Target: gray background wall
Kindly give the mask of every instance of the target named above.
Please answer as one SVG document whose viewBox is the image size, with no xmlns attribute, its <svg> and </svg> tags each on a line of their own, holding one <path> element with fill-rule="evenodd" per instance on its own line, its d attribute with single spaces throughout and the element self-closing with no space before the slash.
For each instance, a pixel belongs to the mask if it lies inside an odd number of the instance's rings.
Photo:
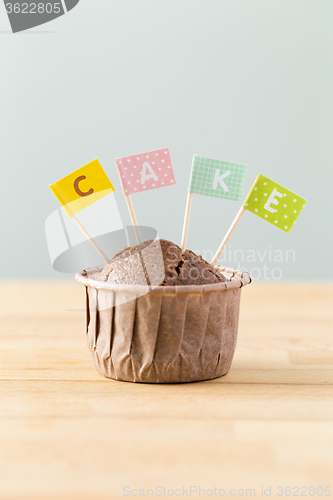
<svg viewBox="0 0 333 500">
<path fill-rule="evenodd" d="M 232 250 L 295 250 L 295 262 L 271 263 L 267 253 L 264 262 L 240 263 L 245 267 L 279 266 L 284 279 L 333 278 L 325 270 L 330 267 L 332 239 L 332 173 L 333 3 L 329 0 L 166 0 L 81 0 L 78 6 L 65 16 L 29 32 L 11 35 L 4 7 L 0 5 L 0 79 L 1 257 L 0 278 L 65 278 L 51 269 L 44 234 L 44 220 L 58 205 L 47 185 L 98 156 L 115 186 L 118 205 L 125 225 L 129 219 L 114 163 L 114 157 L 170 146 L 178 186 L 135 195 L 133 201 L 140 223 L 156 227 L 162 237 L 180 242 L 192 153 L 249 164 L 246 191 L 260 172 L 308 199 L 308 203 L 292 233 L 288 235 L 249 213 L 245 215 L 231 242 Z M 198 196 L 194 199 L 188 247 L 202 251 L 215 251 L 239 208 L 237 203 Z"/>
</svg>

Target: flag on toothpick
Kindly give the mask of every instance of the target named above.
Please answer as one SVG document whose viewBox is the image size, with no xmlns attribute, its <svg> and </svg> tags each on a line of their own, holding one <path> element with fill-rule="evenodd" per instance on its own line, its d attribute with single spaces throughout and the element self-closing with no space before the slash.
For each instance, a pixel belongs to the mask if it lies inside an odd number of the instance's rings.
<svg viewBox="0 0 333 500">
<path fill-rule="evenodd" d="M 130 196 L 132 194 L 153 189 L 164 187 L 177 184 L 176 183 L 168 147 L 166 148 L 114 159 L 115 160 L 123 191 L 128 207 L 133 227 L 135 231 L 138 244 L 142 242 L 134 209 Z"/>
<path fill-rule="evenodd" d="M 216 253 L 211 263 L 214 267 L 217 264 L 218 260 L 226 246 L 235 229 L 240 221 L 246 210 L 251 212 L 286 232 L 289 234 L 307 201 L 303 198 L 266 177 L 261 174 L 259 174 L 251 190 L 243 204 Z"/>
<path fill-rule="evenodd" d="M 245 180 L 248 166 L 243 164 L 220 160 L 217 160 L 194 155 L 193 159 L 186 207 L 181 245 L 181 249 L 184 251 L 186 246 L 188 233 L 193 193 L 198 194 L 236 201 L 241 201 L 244 188 Z"/>
<path fill-rule="evenodd" d="M 78 169 L 50 186 L 50 188 L 68 215 L 71 217 L 88 206 L 114 191 L 114 188 L 98 160 L 96 159 L 91 162 Z"/>
<path fill-rule="evenodd" d="M 189 188 L 189 192 L 236 201 L 241 201 L 244 188 L 245 180 L 248 166 L 243 164 L 207 158 L 196 155 L 194 155 L 193 160 Z"/>
<path fill-rule="evenodd" d="M 266 177 L 261 174 L 259 174 L 252 188 L 243 205 L 244 208 L 284 231 L 289 233 L 304 207 L 307 201 L 303 198 Z"/>
<path fill-rule="evenodd" d="M 115 159 L 120 178 L 124 195 L 126 196 L 140 192 L 172 185 L 176 184 L 173 168 L 168 148 L 156 150 Z"/>
<path fill-rule="evenodd" d="M 111 261 L 94 239 L 86 228 L 78 218 L 76 214 L 80 211 L 114 191 L 114 188 L 103 169 L 98 160 L 96 159 L 91 162 L 78 169 L 55 183 L 49 186 L 55 196 L 63 207 L 68 216 L 71 217 L 107 264 Z"/>
</svg>

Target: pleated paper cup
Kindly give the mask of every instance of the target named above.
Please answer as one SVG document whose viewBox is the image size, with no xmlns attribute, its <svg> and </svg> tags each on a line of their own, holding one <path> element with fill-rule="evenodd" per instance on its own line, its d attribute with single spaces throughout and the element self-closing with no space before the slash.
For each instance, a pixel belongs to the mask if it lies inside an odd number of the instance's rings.
<svg viewBox="0 0 333 500">
<path fill-rule="evenodd" d="M 158 286 L 151 291 L 147 287 L 131 285 L 120 285 L 95 280 L 103 267 L 84 270 L 76 274 L 76 280 L 86 287 L 86 331 L 88 345 L 98 371 L 106 377 L 123 381 L 149 383 L 180 383 L 213 379 L 228 374 L 236 348 L 241 288 L 252 281 L 247 272 L 235 269 L 219 267 L 220 271 L 225 275 L 228 281 L 211 285 L 175 286 Z"/>
</svg>

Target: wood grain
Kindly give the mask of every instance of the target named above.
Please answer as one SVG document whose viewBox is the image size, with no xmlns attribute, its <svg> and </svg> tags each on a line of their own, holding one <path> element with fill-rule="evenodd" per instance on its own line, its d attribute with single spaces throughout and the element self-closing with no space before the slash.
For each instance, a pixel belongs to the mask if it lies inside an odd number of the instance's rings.
<svg viewBox="0 0 333 500">
<path fill-rule="evenodd" d="M 272 486 L 271 498 L 278 498 L 276 486 L 330 486 L 333 495 L 333 285 L 329 283 L 253 284 L 243 290 L 238 345 L 231 370 L 227 376 L 208 382 L 178 385 L 149 385 L 124 383 L 105 379 L 95 370 L 85 343 L 84 322 L 84 289 L 76 283 L 9 283 L 0 284 L 0 499 L 48 500 L 59 499 L 124 499 L 123 486 L 145 489 L 160 486 L 171 489 L 195 486 L 207 489 L 222 488 L 231 496 L 230 489 L 255 489 L 256 497 L 261 496 L 261 488 Z M 190 498 L 204 498 L 196 492 Z"/>
</svg>

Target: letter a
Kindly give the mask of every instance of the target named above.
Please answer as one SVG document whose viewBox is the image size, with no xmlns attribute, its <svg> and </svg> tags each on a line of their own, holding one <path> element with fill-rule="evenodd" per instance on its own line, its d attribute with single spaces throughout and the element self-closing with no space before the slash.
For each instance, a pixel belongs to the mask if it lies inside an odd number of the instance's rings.
<svg viewBox="0 0 333 500">
<path fill-rule="evenodd" d="M 141 184 L 145 184 L 146 181 L 152 178 L 154 181 L 158 181 L 158 178 L 154 171 L 148 162 L 144 162 L 143 164 L 142 171 L 141 180 Z M 148 175 L 146 174 L 146 170 L 149 170 L 150 174 Z"/>
<path fill-rule="evenodd" d="M 227 192 L 229 191 L 228 187 L 223 180 L 223 179 L 227 177 L 232 173 L 229 171 L 226 172 L 220 176 L 220 171 L 218 168 L 215 172 L 215 176 L 213 184 L 213 189 L 216 190 L 219 183 L 225 192 Z"/>
</svg>

